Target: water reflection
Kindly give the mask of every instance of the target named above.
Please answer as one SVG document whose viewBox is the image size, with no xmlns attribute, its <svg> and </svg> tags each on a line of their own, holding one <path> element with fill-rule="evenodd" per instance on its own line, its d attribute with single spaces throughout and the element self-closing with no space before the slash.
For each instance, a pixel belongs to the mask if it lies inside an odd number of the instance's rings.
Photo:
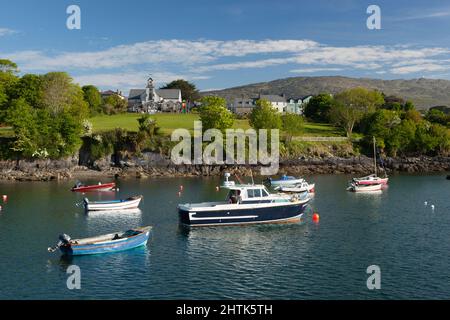
<svg viewBox="0 0 450 320">
<path fill-rule="evenodd" d="M 124 230 L 123 231 L 142 226 L 142 218 L 143 212 L 139 209 L 131 209 L 129 210 L 101 211 L 91 211 L 86 213 L 87 230 L 92 236 L 99 235 L 99 232 L 110 233 Z"/>
</svg>

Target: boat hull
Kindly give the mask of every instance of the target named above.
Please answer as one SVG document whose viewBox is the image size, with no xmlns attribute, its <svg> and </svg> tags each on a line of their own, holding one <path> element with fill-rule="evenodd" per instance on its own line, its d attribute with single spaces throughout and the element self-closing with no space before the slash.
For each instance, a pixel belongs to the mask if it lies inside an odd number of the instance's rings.
<svg viewBox="0 0 450 320">
<path fill-rule="evenodd" d="M 135 248 L 146 245 L 150 236 L 151 228 L 147 228 L 144 232 L 132 237 L 118 240 L 104 241 L 100 243 L 87 244 L 79 245 L 61 246 L 60 251 L 65 255 L 77 256 L 80 255 L 86 255 L 101 254 L 119 252 Z"/>
<path fill-rule="evenodd" d="M 101 184 L 97 185 L 85 186 L 75 187 L 71 189 L 71 191 L 76 192 L 85 192 L 104 191 L 110 191 L 116 187 L 116 184 L 114 183 L 109 183 L 105 184 Z"/>
<path fill-rule="evenodd" d="M 271 186 L 293 186 L 301 183 L 305 180 L 301 179 L 289 179 L 285 180 L 274 180 L 270 181 Z"/>
<path fill-rule="evenodd" d="M 370 185 L 358 186 L 358 185 L 349 187 L 349 191 L 350 191 L 358 193 L 369 192 L 377 192 L 382 191 L 382 185 L 380 184 L 376 185 Z"/>
<path fill-rule="evenodd" d="M 85 208 L 88 211 L 116 211 L 133 209 L 137 209 L 140 203 L 142 198 L 138 198 L 138 199 L 118 201 L 103 202 L 84 202 Z"/>
<path fill-rule="evenodd" d="M 315 184 L 310 184 L 306 187 L 292 187 L 284 186 L 280 187 L 280 191 L 284 192 L 293 193 L 300 193 L 305 192 L 314 193 L 315 191 Z"/>
<path fill-rule="evenodd" d="M 306 203 L 293 203 L 288 205 L 265 207 L 260 207 L 240 209 L 238 204 L 235 209 L 195 211 L 195 208 L 189 209 L 179 208 L 180 223 L 191 226 L 215 226 L 219 225 L 223 226 L 255 224 L 280 223 L 287 223 L 300 221 L 306 207 Z"/>
</svg>

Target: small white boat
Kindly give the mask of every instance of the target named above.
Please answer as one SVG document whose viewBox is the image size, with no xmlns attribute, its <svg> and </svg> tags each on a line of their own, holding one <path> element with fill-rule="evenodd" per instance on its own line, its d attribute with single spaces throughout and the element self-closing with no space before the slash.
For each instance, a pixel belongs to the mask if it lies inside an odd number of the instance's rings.
<svg viewBox="0 0 450 320">
<path fill-rule="evenodd" d="M 271 186 L 292 186 L 303 183 L 305 180 L 301 178 L 296 178 L 292 176 L 289 176 L 283 175 L 280 179 L 276 180 L 272 180 L 270 177 L 268 180 Z"/>
<path fill-rule="evenodd" d="M 355 183 L 351 183 L 347 190 L 349 191 L 356 192 L 378 192 L 382 190 L 383 185 L 381 184 L 362 185 L 360 184 Z"/>
<path fill-rule="evenodd" d="M 359 178 L 354 178 L 352 179 L 352 183 L 354 183 L 360 186 L 367 185 L 376 185 L 380 184 L 383 185 L 387 185 L 389 180 L 385 171 L 385 177 L 383 178 L 378 177 L 377 172 L 377 164 L 376 141 L 374 136 L 373 138 L 373 142 L 374 164 L 374 174 Z"/>
<path fill-rule="evenodd" d="M 122 200 L 102 201 L 98 201 L 92 202 L 85 198 L 83 202 L 84 202 L 84 206 L 87 211 L 110 211 L 123 210 L 134 209 L 138 208 L 143 196 L 134 196 L 136 197 L 131 197 L 127 199 Z"/>
<path fill-rule="evenodd" d="M 280 192 L 295 193 L 304 193 L 302 192 L 314 193 L 315 191 L 315 184 L 309 184 L 308 182 L 304 181 L 302 183 L 294 185 L 295 186 L 284 186 L 282 185 L 275 188 L 275 190 L 282 191 Z"/>
</svg>

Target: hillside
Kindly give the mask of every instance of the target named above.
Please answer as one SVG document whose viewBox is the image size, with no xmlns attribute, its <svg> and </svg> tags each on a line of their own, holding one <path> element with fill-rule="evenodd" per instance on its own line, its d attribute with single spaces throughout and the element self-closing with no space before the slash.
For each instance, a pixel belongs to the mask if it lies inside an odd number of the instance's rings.
<svg viewBox="0 0 450 320">
<path fill-rule="evenodd" d="M 235 97 L 253 97 L 260 93 L 265 94 L 284 94 L 288 97 L 301 97 L 312 94 L 313 95 L 323 92 L 329 92 L 334 94 L 346 89 L 360 86 L 381 91 L 388 95 L 395 95 L 414 102 L 418 109 L 425 109 L 434 106 L 450 106 L 450 81 L 446 80 L 432 79 L 392 80 L 386 80 L 362 78 L 352 78 L 336 76 L 330 77 L 294 77 L 276 80 L 268 82 L 252 84 L 217 91 L 203 92 L 203 94 L 213 94 L 221 96 L 230 101 Z"/>
</svg>

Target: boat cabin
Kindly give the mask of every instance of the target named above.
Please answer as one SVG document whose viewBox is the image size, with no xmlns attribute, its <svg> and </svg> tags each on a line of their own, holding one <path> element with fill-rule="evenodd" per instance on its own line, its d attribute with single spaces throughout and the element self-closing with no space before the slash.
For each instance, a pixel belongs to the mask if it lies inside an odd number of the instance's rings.
<svg viewBox="0 0 450 320">
<path fill-rule="evenodd" d="M 225 188 L 230 189 L 226 199 L 228 203 L 237 204 L 255 203 L 272 202 L 273 198 L 264 185 L 236 185 L 232 186 L 228 186 Z"/>
</svg>

